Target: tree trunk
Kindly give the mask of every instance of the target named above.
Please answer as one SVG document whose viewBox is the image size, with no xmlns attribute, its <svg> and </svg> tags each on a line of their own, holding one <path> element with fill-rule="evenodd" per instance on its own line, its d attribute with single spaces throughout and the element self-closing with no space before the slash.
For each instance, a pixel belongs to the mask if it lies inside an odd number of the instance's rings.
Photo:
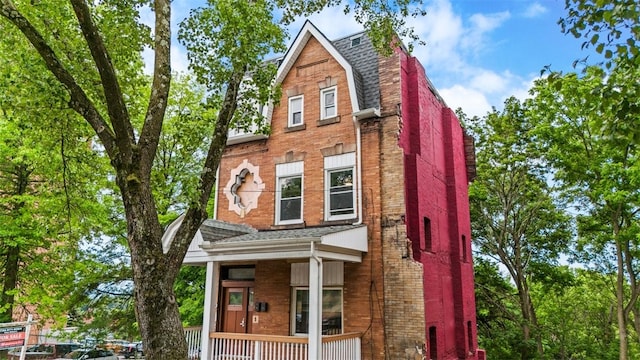
<svg viewBox="0 0 640 360">
<path fill-rule="evenodd" d="M 624 266 L 622 256 L 622 250 L 619 242 L 616 240 L 617 270 L 616 292 L 617 304 L 617 314 L 619 337 L 619 360 L 627 360 L 628 356 L 628 350 L 627 327 L 624 307 Z"/>
<path fill-rule="evenodd" d="M 163 230 L 158 220 L 156 206 L 146 179 L 141 181 L 132 173 L 121 170 L 118 174 L 118 182 L 124 202 L 128 227 L 128 241 L 131 253 L 133 275 L 135 286 L 134 290 L 136 314 L 142 338 L 145 342 L 145 358 L 149 360 L 176 359 L 187 359 L 187 345 L 184 335 L 173 287 L 180 265 L 169 262 L 163 253 L 162 242 Z"/>
<path fill-rule="evenodd" d="M 640 308 L 639 310 L 636 303 L 636 307 L 635 305 L 632 310 L 633 316 L 633 321 L 634 329 L 636 333 L 638 343 L 640 344 Z"/>
<path fill-rule="evenodd" d="M 526 278 L 519 273 L 517 286 L 519 293 L 520 302 L 523 319 L 522 329 L 523 339 L 525 345 L 521 351 L 521 357 L 523 360 L 535 357 L 530 353 L 528 343 L 533 337 L 536 342 L 536 347 L 537 357 L 542 357 L 543 353 L 542 340 L 538 330 L 537 318 L 533 304 L 530 295 Z"/>
<path fill-rule="evenodd" d="M 0 323 L 5 322 L 12 322 L 13 320 L 14 299 L 13 290 L 15 290 L 17 286 L 19 265 L 19 254 L 20 248 L 17 246 L 9 246 L 4 260 L 5 264 L 4 270 L 3 272 L 5 276 L 3 283 L 2 292 L 0 296 L 0 307 L 7 306 L 1 314 L 0 312 Z"/>
</svg>

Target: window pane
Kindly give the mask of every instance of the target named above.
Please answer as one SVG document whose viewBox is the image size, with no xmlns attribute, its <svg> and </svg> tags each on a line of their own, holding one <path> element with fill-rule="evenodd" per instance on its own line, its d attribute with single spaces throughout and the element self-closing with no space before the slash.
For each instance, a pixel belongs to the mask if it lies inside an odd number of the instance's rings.
<svg viewBox="0 0 640 360">
<path fill-rule="evenodd" d="M 296 112 L 292 114 L 292 124 L 294 125 L 301 124 L 302 122 L 302 113 L 300 112 Z"/>
<path fill-rule="evenodd" d="M 331 181 L 331 188 L 333 188 L 339 186 L 352 186 L 352 170 L 350 169 L 348 170 L 334 171 L 330 173 Z"/>
<path fill-rule="evenodd" d="M 305 289 L 296 290 L 296 301 L 295 308 L 296 306 L 295 317 L 295 333 L 301 334 L 302 333 L 308 333 L 309 309 L 309 304 L 308 299 L 309 291 Z"/>
<path fill-rule="evenodd" d="M 290 178 L 285 178 L 281 179 L 280 189 L 281 191 L 281 198 L 283 199 L 297 197 L 301 197 L 301 188 L 302 184 L 301 181 L 301 177 L 292 177 Z"/>
<path fill-rule="evenodd" d="M 280 220 L 284 221 L 287 220 L 295 220 L 300 219 L 301 200 L 299 197 L 298 199 L 286 200 L 281 200 L 281 213 Z"/>
<path fill-rule="evenodd" d="M 342 289 L 324 289 L 322 297 L 322 335 L 342 334 Z M 295 306 L 295 333 L 300 334 L 307 334 L 309 323 L 309 293 L 308 289 L 297 289 L 295 292 L 296 301 Z"/>
<path fill-rule="evenodd" d="M 322 309 L 322 334 L 327 335 L 342 334 L 342 290 L 338 289 L 332 289 L 330 290 L 323 290 Z"/>
<path fill-rule="evenodd" d="M 230 291 L 229 294 L 229 305 L 242 305 L 243 301 L 243 292 L 234 292 Z"/>
<path fill-rule="evenodd" d="M 328 91 L 324 93 L 325 105 L 327 106 L 331 106 L 335 104 L 335 92 L 333 91 Z"/>
<path fill-rule="evenodd" d="M 335 215 L 351 213 L 353 212 L 353 195 L 352 190 L 348 192 L 331 194 L 330 197 L 330 205 L 331 215 Z"/>
</svg>

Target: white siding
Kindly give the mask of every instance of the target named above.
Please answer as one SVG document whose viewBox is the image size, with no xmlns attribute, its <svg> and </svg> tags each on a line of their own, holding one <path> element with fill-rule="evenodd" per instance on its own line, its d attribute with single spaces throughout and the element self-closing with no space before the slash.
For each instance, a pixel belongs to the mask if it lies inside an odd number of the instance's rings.
<svg viewBox="0 0 640 360">
<path fill-rule="evenodd" d="M 323 262 L 323 286 L 342 286 L 344 283 L 344 266 L 343 262 L 337 262 L 334 261 L 330 262 Z M 309 278 L 309 262 L 303 263 L 291 263 L 291 286 L 308 286 Z"/>
</svg>

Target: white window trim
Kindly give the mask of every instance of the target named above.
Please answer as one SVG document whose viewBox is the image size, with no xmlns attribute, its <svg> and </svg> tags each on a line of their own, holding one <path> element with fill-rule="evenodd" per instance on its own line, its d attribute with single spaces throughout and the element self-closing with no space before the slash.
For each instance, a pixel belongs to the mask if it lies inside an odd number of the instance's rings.
<svg viewBox="0 0 640 360">
<path fill-rule="evenodd" d="M 304 124 L 304 98 L 303 94 L 298 96 L 294 96 L 289 98 L 288 101 L 288 127 L 292 127 L 299 126 Z M 292 104 L 291 106 L 292 101 L 299 100 L 297 99 L 301 100 L 301 107 L 300 111 L 301 115 L 301 122 L 298 124 L 293 124 L 293 119 Z"/>
<path fill-rule="evenodd" d="M 325 221 L 334 221 L 339 220 L 352 219 L 357 216 L 357 200 L 356 195 L 357 173 L 355 167 L 355 153 L 347 153 L 340 155 L 325 157 L 324 162 L 325 183 L 324 187 L 325 197 L 324 203 L 325 215 Z M 353 186 L 352 194 L 353 198 L 353 213 L 331 216 L 330 205 L 330 199 L 331 195 L 330 190 L 330 172 L 340 170 L 347 170 L 351 168 L 353 179 L 352 178 Z"/>
<path fill-rule="evenodd" d="M 337 86 L 331 86 L 333 87 L 326 88 L 321 90 L 320 99 L 320 105 L 321 119 L 325 119 L 332 118 L 336 117 L 338 114 L 338 97 Z M 325 93 L 329 93 L 327 92 L 333 92 L 334 94 L 334 102 L 335 114 L 331 116 L 328 116 L 324 113 L 326 113 L 325 105 Z"/>
<path fill-rule="evenodd" d="M 306 333 L 297 333 L 296 330 L 296 300 L 297 302 L 296 293 L 297 290 L 309 290 L 309 286 L 296 286 L 292 287 L 291 294 L 290 327 L 292 336 L 308 336 L 308 328 Z M 344 335 L 344 288 L 340 287 L 330 286 L 332 287 L 323 286 L 321 291 L 328 290 L 341 290 L 341 296 L 341 331 Z M 321 309 L 320 309 L 322 317 L 322 304 L 320 304 Z M 322 326 L 322 324 L 319 325 Z"/>
<path fill-rule="evenodd" d="M 304 178 L 303 174 L 304 170 L 304 162 L 300 161 L 299 162 L 280 164 L 276 165 L 276 182 L 275 187 L 276 191 L 275 202 L 275 224 L 277 225 L 298 224 L 303 222 L 304 216 L 303 217 L 304 209 Z M 280 220 L 281 195 L 280 184 L 280 178 L 297 177 L 298 175 L 301 179 L 300 219 L 285 220 L 285 221 Z"/>
</svg>

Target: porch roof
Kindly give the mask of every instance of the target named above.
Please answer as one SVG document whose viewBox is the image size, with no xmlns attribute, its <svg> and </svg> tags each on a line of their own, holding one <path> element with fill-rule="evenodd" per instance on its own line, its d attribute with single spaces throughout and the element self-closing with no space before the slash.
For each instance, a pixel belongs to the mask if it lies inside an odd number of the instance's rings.
<svg viewBox="0 0 640 360">
<path fill-rule="evenodd" d="M 367 225 L 342 225 L 311 227 L 281 230 L 258 230 L 249 226 L 208 219 L 200 226 L 200 232 L 202 236 L 201 248 L 215 261 L 265 260 L 270 259 L 299 259 L 314 256 L 327 259 L 356 262 L 361 262 L 362 253 L 368 251 L 367 240 Z"/>
</svg>

